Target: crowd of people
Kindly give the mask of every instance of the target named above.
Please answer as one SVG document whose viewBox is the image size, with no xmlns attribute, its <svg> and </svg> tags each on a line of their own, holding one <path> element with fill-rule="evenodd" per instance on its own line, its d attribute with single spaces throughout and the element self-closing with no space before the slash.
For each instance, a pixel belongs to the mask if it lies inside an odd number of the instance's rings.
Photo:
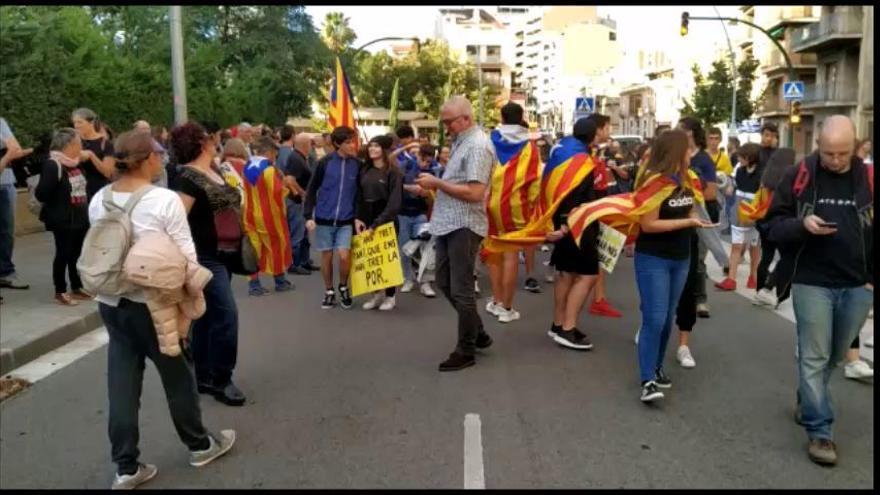
<svg viewBox="0 0 880 495">
<path fill-rule="evenodd" d="M 502 124 L 488 135 L 476 124 L 469 100 L 456 95 L 440 108 L 440 119 L 452 144 L 438 147 L 406 125 L 362 143 L 356 130 L 343 126 L 317 136 L 244 123 L 227 130 L 211 122 L 189 122 L 169 130 L 140 120 L 118 137 L 87 107 L 72 111 L 70 128 L 56 129 L 31 186 L 35 211 L 54 236 L 56 251 L 52 269 L 56 302 L 67 307 L 95 297 L 110 337 L 108 365 L 112 456 L 117 468 L 113 488 L 131 488 L 156 476 L 156 467 L 138 462 L 138 409 L 145 357 L 159 369 L 175 426 L 194 466 L 203 466 L 228 451 L 236 439 L 233 429 L 211 434 L 202 423 L 197 394 L 210 394 L 225 405 L 242 406 L 247 397 L 233 382 L 238 346 L 238 311 L 231 283 L 233 275 L 247 276 L 249 296 L 266 296 L 259 274 L 271 275 L 276 293 L 296 289 L 287 275 L 306 276 L 320 270 L 324 285 L 320 307 L 351 309 L 352 238 L 391 222 L 397 232 L 404 282 L 366 296 L 362 310 L 394 311 L 400 294 L 417 290 L 426 298 L 436 297 L 435 284 L 457 314 L 458 344 L 438 370 L 457 371 L 475 364 L 477 352 L 493 345 L 477 306 L 479 265 L 485 266 L 492 286 L 485 311 L 504 325 L 522 318 L 514 305 L 520 260 L 526 265 L 525 291 L 542 292 L 534 262 L 537 249 L 551 249 L 553 306 L 548 337 L 561 347 L 583 352 L 594 347 L 580 317 L 588 300 L 591 315 L 616 318 L 623 314 L 608 301 L 598 246 L 603 224 L 628 234 L 626 254 L 633 257 L 642 323 L 635 336 L 641 402 L 660 401 L 673 385 L 663 363 L 674 323 L 679 332 L 675 358 L 684 369 L 697 366 L 689 345 L 698 317 L 708 318 L 706 257 L 710 252 L 724 267 L 726 277 L 715 285 L 721 291 L 735 290 L 740 261 L 749 256 L 747 288 L 755 291 L 754 304 L 772 307 L 791 296 L 797 322 L 798 386 L 796 420 L 808 430 L 810 459 L 823 464 L 836 463 L 828 385 L 831 370 L 845 357 L 847 378 L 873 377 L 873 370 L 858 358 L 858 335 L 873 303 L 873 167 L 868 140 L 857 141 L 852 121 L 840 115 L 824 121 L 815 152 L 797 163 L 793 149 L 778 148 L 778 130 L 768 123 L 761 131 L 761 144 L 728 142 L 728 151 L 720 147 L 721 132 L 690 116 L 634 149 L 612 141 L 610 119 L 597 113 L 577 121 L 568 136 L 533 138 L 520 106 L 510 102 L 501 109 Z M 11 230 L 16 179 L 9 164 L 35 152 L 20 147 L 6 121 L 0 118 L 0 199 L 3 203 L 0 238 L 0 288 L 27 289 L 14 273 Z M 128 248 L 169 250 L 152 268 L 176 290 L 160 291 L 138 280 L 124 260 Z M 430 239 L 435 261 L 429 267 L 404 246 Z M 180 347 L 156 333 L 167 323 Z M 732 240 L 729 254 L 718 248 L 727 228 Z M 311 259 L 312 246 L 321 256 L 318 266 Z"/>
</svg>

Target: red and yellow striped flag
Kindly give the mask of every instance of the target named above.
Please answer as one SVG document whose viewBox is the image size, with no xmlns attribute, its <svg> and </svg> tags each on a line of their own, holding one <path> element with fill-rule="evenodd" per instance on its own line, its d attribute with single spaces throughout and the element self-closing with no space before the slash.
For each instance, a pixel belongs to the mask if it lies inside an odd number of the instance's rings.
<svg viewBox="0 0 880 495">
<path fill-rule="evenodd" d="M 743 224 L 752 224 L 763 218 L 769 209 L 772 201 L 772 192 L 766 188 L 761 187 L 751 201 L 740 201 L 738 209 L 738 217 Z"/>
<path fill-rule="evenodd" d="M 260 272 L 275 275 L 283 274 L 292 263 L 292 256 L 285 198 L 289 192 L 283 183 L 283 178 L 277 168 L 265 157 L 255 156 L 244 165 L 241 175 L 245 194 L 245 201 L 242 215 L 244 230 L 258 254 Z"/>
<path fill-rule="evenodd" d="M 354 106 L 353 102 L 351 89 L 346 75 L 342 67 L 340 59 L 336 56 L 336 69 L 330 92 L 330 105 L 328 115 L 328 123 L 332 130 L 340 126 L 345 126 L 355 129 L 356 127 L 353 111 Z"/>
<path fill-rule="evenodd" d="M 489 253 L 497 253 L 519 249 L 522 245 L 506 241 L 507 236 L 528 227 L 532 219 L 541 190 L 541 164 L 539 152 L 534 140 L 510 141 L 504 140 L 500 131 L 494 130 L 491 136 L 496 152 L 497 163 L 493 170 L 487 207 L 489 233 L 482 247 Z"/>
<path fill-rule="evenodd" d="M 584 230 L 595 221 L 600 220 L 607 225 L 613 227 L 630 236 L 634 235 L 640 217 L 644 214 L 657 208 L 679 186 L 675 180 L 667 176 L 655 175 L 647 180 L 637 191 L 609 196 L 580 206 L 569 214 L 568 223 L 572 235 L 578 245 Z M 689 170 L 689 175 L 696 201 L 702 204 L 704 201 L 699 178 L 693 171 Z"/>
</svg>

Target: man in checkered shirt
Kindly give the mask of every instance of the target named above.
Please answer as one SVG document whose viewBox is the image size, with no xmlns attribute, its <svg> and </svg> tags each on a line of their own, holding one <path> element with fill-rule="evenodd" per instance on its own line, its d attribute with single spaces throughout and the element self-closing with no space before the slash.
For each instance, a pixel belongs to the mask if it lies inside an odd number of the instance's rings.
<svg viewBox="0 0 880 495">
<path fill-rule="evenodd" d="M 473 279 L 476 259 L 481 242 L 488 232 L 488 222 L 485 205 L 485 199 L 495 157 L 493 146 L 483 131 L 474 123 L 472 106 L 464 96 L 454 96 L 443 105 L 440 115 L 448 135 L 454 139 L 442 179 L 426 173 L 421 173 L 415 182 L 422 188 L 436 190 L 437 194 L 430 223 L 430 232 L 436 239 L 436 283 L 458 314 L 458 343 L 455 351 L 439 367 L 439 371 L 456 371 L 475 364 L 475 350 L 488 348 L 493 341 L 485 331 L 477 310 Z"/>
</svg>

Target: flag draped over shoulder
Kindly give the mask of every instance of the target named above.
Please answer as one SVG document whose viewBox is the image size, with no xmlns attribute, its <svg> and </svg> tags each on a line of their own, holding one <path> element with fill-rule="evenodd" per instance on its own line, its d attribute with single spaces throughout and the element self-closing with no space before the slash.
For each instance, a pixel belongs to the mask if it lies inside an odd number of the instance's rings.
<svg viewBox="0 0 880 495">
<path fill-rule="evenodd" d="M 657 208 L 679 186 L 675 180 L 667 176 L 655 175 L 647 180 L 637 191 L 609 196 L 595 201 L 583 204 L 571 212 L 568 218 L 568 224 L 572 235 L 578 245 L 584 230 L 594 222 L 598 220 L 631 236 L 642 215 Z M 688 174 L 692 184 L 695 200 L 699 203 L 704 203 L 700 180 L 693 171 L 689 170 Z"/>
<path fill-rule="evenodd" d="M 330 104 L 328 116 L 328 123 L 332 130 L 340 126 L 345 126 L 355 129 L 355 120 L 353 114 L 353 106 L 352 94 L 348 79 L 342 67 L 340 59 L 336 56 L 336 69 L 330 92 Z"/>
<path fill-rule="evenodd" d="M 260 272 L 275 275 L 284 273 L 292 262 L 290 239 L 285 198 L 288 193 L 280 173 L 266 157 L 254 156 L 246 164 L 241 173 L 245 194 L 245 201 L 242 217 L 245 231 L 258 254 Z"/>
<path fill-rule="evenodd" d="M 772 192 L 766 188 L 760 187 L 752 200 L 747 202 L 742 200 L 739 204 L 738 212 L 739 220 L 745 224 L 753 223 L 763 218 L 769 209 L 772 201 Z"/>
<path fill-rule="evenodd" d="M 542 168 L 539 188 L 530 219 L 522 228 L 496 236 L 492 241 L 505 245 L 522 246 L 539 244 L 545 242 L 546 234 L 553 230 L 552 218 L 560 204 L 572 190 L 579 186 L 584 179 L 593 171 L 594 163 L 588 153 L 587 147 L 580 141 L 570 136 L 562 139 L 558 145 L 552 150 L 547 162 Z M 531 149 L 530 153 L 537 153 L 537 147 Z"/>
<path fill-rule="evenodd" d="M 518 249 L 521 245 L 505 241 L 506 237 L 518 231 L 529 228 L 541 190 L 541 162 L 536 143 L 528 138 L 528 131 L 516 125 L 491 132 L 491 137 L 496 153 L 496 163 L 492 174 L 487 208 L 489 231 L 483 246 L 488 253 L 496 253 Z"/>
</svg>

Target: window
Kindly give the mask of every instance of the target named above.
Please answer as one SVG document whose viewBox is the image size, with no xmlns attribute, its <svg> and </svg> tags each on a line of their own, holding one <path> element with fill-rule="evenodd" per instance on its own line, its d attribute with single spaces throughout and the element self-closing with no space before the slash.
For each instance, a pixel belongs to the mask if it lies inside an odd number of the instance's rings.
<svg viewBox="0 0 880 495">
<path fill-rule="evenodd" d="M 610 33 L 609 31 L 609 40 L 612 41 L 616 41 L 616 32 L 611 31 Z"/>
<path fill-rule="evenodd" d="M 499 57 L 501 53 L 501 47 L 497 45 L 489 45 L 487 48 L 487 57 Z"/>
<path fill-rule="evenodd" d="M 836 94 L 837 70 L 837 62 L 825 63 L 825 100 L 834 101 Z"/>
<path fill-rule="evenodd" d="M 466 49 L 468 57 L 469 56 L 476 56 L 478 52 L 478 46 L 474 45 L 467 45 Z"/>
</svg>

